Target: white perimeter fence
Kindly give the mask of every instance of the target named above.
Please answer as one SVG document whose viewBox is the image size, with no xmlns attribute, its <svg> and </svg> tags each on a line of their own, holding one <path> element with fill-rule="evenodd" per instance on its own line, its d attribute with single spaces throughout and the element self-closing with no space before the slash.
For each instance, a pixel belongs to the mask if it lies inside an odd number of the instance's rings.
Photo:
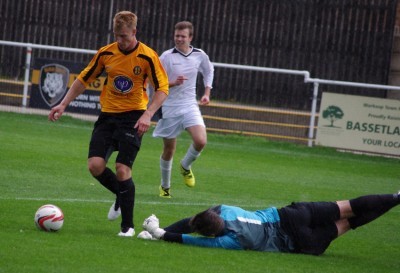
<svg viewBox="0 0 400 273">
<path fill-rule="evenodd" d="M 313 85 L 312 104 L 310 116 L 308 135 L 308 146 L 312 148 L 314 136 L 315 122 L 317 105 L 317 101 L 319 90 L 319 84 L 336 85 L 342 86 L 357 87 L 376 89 L 400 91 L 400 87 L 396 86 L 373 84 L 355 82 L 339 81 L 314 78 L 311 78 L 309 71 L 284 69 L 265 67 L 252 66 L 232 64 L 220 63 L 213 62 L 213 66 L 218 67 L 254 71 L 296 75 L 304 77 L 304 83 L 312 83 Z M 27 107 L 28 90 L 30 82 L 29 81 L 31 65 L 32 49 L 40 49 L 78 53 L 90 54 L 94 54 L 98 51 L 92 50 L 45 45 L 26 43 L 15 42 L 0 40 L 0 45 L 3 45 L 17 47 L 22 47 L 26 48 L 26 59 L 23 91 L 22 106 Z"/>
</svg>

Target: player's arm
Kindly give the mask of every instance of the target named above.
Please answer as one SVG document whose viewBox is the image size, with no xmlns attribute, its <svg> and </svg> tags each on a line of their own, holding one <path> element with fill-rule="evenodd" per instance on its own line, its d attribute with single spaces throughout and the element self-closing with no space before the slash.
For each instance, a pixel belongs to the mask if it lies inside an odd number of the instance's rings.
<svg viewBox="0 0 400 273">
<path fill-rule="evenodd" d="M 47 118 L 51 121 L 55 121 L 59 119 L 64 112 L 66 108 L 69 104 L 72 101 L 81 94 L 85 91 L 86 87 L 80 80 L 76 79 L 68 91 L 66 95 L 59 105 L 56 106 L 52 108 Z"/>
<path fill-rule="evenodd" d="M 69 103 L 85 91 L 87 85 L 95 80 L 102 72 L 104 67 L 102 57 L 101 59 L 100 54 L 101 50 L 99 50 L 85 69 L 79 74 L 78 78 L 74 81 L 63 100 L 62 100 L 60 104 L 51 109 L 50 114 L 49 112 L 48 118 L 50 121 L 54 121 L 58 120 L 65 110 Z"/>
<path fill-rule="evenodd" d="M 200 105 L 205 105 L 209 104 L 210 100 L 210 97 L 212 86 L 214 75 L 214 67 L 210 60 L 209 59 L 208 55 L 204 54 L 203 56 L 203 60 L 201 63 L 199 70 L 202 74 L 205 88 L 204 90 L 204 94 L 200 100 Z"/>
<path fill-rule="evenodd" d="M 210 101 L 211 87 L 207 86 L 205 88 L 204 94 L 200 100 L 200 105 L 205 105 L 209 104 Z"/>
<path fill-rule="evenodd" d="M 194 236 L 185 234 L 181 234 L 170 232 L 165 232 L 161 239 L 165 241 L 170 242 L 185 244 L 193 245 L 197 246 L 206 247 L 223 248 L 223 246 L 220 241 L 215 238 L 198 236 Z"/>
<path fill-rule="evenodd" d="M 168 77 L 157 55 L 153 55 L 153 62 L 155 71 L 149 73 L 149 79 L 154 88 L 154 94 L 152 98 L 151 102 L 147 109 L 139 119 L 133 128 L 136 128 L 139 136 L 143 135 L 147 131 L 150 126 L 151 122 L 151 118 L 153 117 L 155 113 L 161 106 L 166 99 L 168 95 L 169 91 L 168 82 Z"/>
<path fill-rule="evenodd" d="M 165 72 L 162 67 L 162 73 L 165 73 L 161 77 L 157 79 L 157 88 L 153 88 L 155 89 L 151 102 L 146 111 L 144 112 L 135 125 L 134 128 L 136 128 L 139 136 L 141 136 L 147 131 L 151 124 L 151 120 L 157 110 L 161 107 L 163 103 L 166 99 L 168 95 L 169 90 L 168 85 L 168 80 L 167 76 Z M 154 79 L 151 79 L 153 87 L 154 87 Z"/>
<path fill-rule="evenodd" d="M 189 79 L 184 76 L 178 76 L 175 80 L 171 81 L 169 81 L 169 87 L 172 87 L 181 85 L 187 80 Z"/>
<path fill-rule="evenodd" d="M 193 236 L 188 234 L 184 234 L 169 232 L 165 230 L 160 228 L 155 228 L 152 233 L 155 238 L 161 239 L 167 242 L 178 243 L 204 247 L 216 248 L 233 249 L 239 250 L 243 249 L 236 237 L 233 233 L 229 233 L 222 236 L 215 237 Z"/>
<path fill-rule="evenodd" d="M 170 58 L 167 57 L 170 56 L 169 51 L 165 51 L 159 58 L 161 63 L 165 70 L 168 75 L 168 77 L 169 83 L 168 81 L 169 88 L 181 85 L 187 80 L 188 80 L 188 78 L 182 75 L 175 77 L 174 78 L 170 77 L 171 72 L 173 69 L 173 65 L 172 67 Z"/>
<path fill-rule="evenodd" d="M 182 243 L 185 244 L 203 247 L 219 248 L 230 249 L 234 249 L 239 250 L 243 249 L 237 239 L 233 236 L 228 235 L 228 234 L 223 236 L 213 237 L 194 236 L 186 234 L 182 234 Z"/>
<path fill-rule="evenodd" d="M 139 136 L 141 136 L 147 131 L 150 126 L 151 122 L 151 119 L 155 113 L 161 106 L 167 97 L 167 93 L 166 93 L 162 91 L 156 91 L 154 95 L 153 96 L 151 104 L 149 105 L 147 110 L 144 112 L 135 125 L 134 128 L 136 128 Z"/>
<path fill-rule="evenodd" d="M 145 114 L 151 119 L 155 113 L 161 106 L 167 97 L 167 93 L 163 91 L 156 91 L 153 96 L 151 104 L 148 107 L 144 114 L 145 116 Z"/>
</svg>

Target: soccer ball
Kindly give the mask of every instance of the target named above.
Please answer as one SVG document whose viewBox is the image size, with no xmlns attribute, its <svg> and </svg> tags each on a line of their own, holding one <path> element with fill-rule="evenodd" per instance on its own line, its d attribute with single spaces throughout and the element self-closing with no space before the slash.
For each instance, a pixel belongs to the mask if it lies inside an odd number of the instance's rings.
<svg viewBox="0 0 400 273">
<path fill-rule="evenodd" d="M 54 232 L 59 230 L 62 228 L 64 220 L 64 215 L 61 209 L 58 207 L 54 205 L 50 204 L 47 204 L 42 206 L 36 211 L 34 219 L 36 226 L 40 229 L 46 231 L 50 231 Z"/>
</svg>

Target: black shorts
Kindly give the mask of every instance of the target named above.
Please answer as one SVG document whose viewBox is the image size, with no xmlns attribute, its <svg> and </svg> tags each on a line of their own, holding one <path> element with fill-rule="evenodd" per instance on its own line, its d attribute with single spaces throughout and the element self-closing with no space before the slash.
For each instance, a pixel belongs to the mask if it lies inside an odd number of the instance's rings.
<svg viewBox="0 0 400 273">
<path fill-rule="evenodd" d="M 118 151 L 118 154 L 116 158 L 116 162 L 121 163 L 132 168 L 133 162 L 134 162 L 141 145 L 141 137 L 138 136 L 137 131 L 134 127 L 137 121 L 142 115 L 144 111 L 128 111 L 130 112 L 116 113 L 101 113 L 97 121 L 95 122 L 89 148 L 88 158 L 95 157 L 103 157 L 107 162 L 113 151 Z"/>
<path fill-rule="evenodd" d="M 295 244 L 295 252 L 307 254 L 318 255 L 322 254 L 327 249 L 329 245 L 338 235 L 338 231 L 335 223 L 340 217 L 340 213 L 338 205 L 334 202 L 301 202 L 297 203 L 293 203 L 278 210 L 281 218 L 281 226 L 289 235 L 293 240 Z"/>
</svg>

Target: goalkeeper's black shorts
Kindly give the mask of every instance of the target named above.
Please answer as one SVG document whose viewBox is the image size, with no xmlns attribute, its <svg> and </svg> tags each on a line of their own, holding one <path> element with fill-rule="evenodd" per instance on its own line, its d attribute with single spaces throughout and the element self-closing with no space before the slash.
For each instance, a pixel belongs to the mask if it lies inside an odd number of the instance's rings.
<svg viewBox="0 0 400 273">
<path fill-rule="evenodd" d="M 293 240 L 295 244 L 295 252 L 307 254 L 318 255 L 322 254 L 328 247 L 332 240 L 338 237 L 338 231 L 335 223 L 340 217 L 340 213 L 338 205 L 334 202 L 297 202 L 278 210 L 281 218 L 281 226 L 289 235 Z"/>
</svg>

